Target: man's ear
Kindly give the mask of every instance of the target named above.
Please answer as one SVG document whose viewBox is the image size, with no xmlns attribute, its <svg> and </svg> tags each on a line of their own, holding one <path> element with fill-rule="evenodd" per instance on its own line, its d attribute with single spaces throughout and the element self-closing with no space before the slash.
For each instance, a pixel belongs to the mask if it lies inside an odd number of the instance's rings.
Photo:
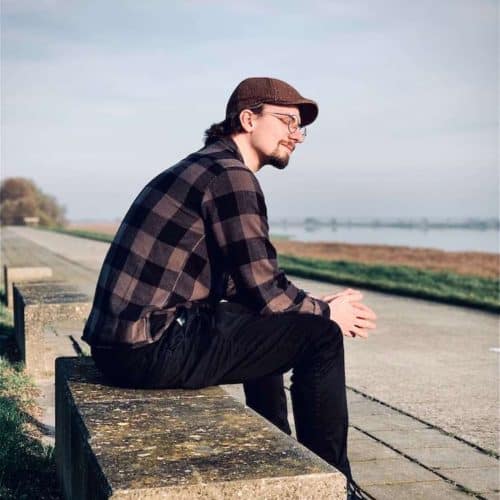
<svg viewBox="0 0 500 500">
<path fill-rule="evenodd" d="M 253 113 L 249 110 L 245 109 L 240 112 L 239 118 L 242 127 L 245 132 L 249 132 L 253 131 L 255 123 L 255 117 Z"/>
</svg>

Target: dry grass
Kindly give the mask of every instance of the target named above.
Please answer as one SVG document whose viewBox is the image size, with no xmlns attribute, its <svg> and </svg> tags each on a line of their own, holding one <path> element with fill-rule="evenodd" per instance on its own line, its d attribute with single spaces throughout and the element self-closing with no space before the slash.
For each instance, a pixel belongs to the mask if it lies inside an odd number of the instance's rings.
<svg viewBox="0 0 500 500">
<path fill-rule="evenodd" d="M 67 229 L 87 231 L 91 232 L 100 233 L 113 236 L 116 232 L 118 228 L 119 224 L 118 222 L 98 222 L 94 223 L 71 223 L 66 226 Z"/>
<path fill-rule="evenodd" d="M 314 243 L 285 240 L 275 240 L 274 243 L 279 253 L 299 257 L 304 257 L 332 261 L 346 261 L 370 264 L 379 264 L 399 266 L 407 266 L 415 268 L 436 271 L 448 271 L 462 275 L 477 276 L 494 279 L 498 278 L 500 273 L 500 255 L 496 254 L 479 252 L 450 252 L 441 250 L 379 245 L 364 245 L 326 242 L 322 243 Z"/>
</svg>

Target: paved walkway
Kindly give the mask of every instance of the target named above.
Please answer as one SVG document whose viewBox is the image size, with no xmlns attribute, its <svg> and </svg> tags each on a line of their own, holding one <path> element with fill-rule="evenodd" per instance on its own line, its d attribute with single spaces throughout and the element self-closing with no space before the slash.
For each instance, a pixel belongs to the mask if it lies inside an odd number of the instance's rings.
<svg viewBox="0 0 500 500">
<path fill-rule="evenodd" d="M 499 368 L 498 347 L 498 315 L 469 309 L 365 291 L 365 301 L 379 313 L 378 330 L 368 340 L 346 339 L 346 369 L 351 426 L 350 433 L 350 455 L 355 475 L 364 489 L 376 499 L 413 498 L 499 498 L 498 425 Z M 12 228 L 3 231 L 2 256 L 6 262 L 13 247 L 29 247 L 44 259 L 44 265 L 53 266 L 55 277 L 71 281 L 87 293 L 93 293 L 96 277 L 108 244 L 25 228 Z M 337 286 L 300 279 L 293 279 L 298 285 L 316 294 L 339 290 Z M 240 385 L 227 388 L 237 397 L 242 398 Z"/>
</svg>

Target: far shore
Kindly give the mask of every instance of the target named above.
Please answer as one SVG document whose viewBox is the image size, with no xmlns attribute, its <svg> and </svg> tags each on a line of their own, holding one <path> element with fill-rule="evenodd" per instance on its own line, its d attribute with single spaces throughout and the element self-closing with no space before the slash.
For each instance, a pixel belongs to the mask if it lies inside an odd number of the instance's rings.
<svg viewBox="0 0 500 500">
<path fill-rule="evenodd" d="M 335 242 L 304 242 L 278 238 L 271 238 L 279 254 L 325 260 L 358 262 L 368 264 L 379 264 L 405 266 L 435 271 L 447 271 L 463 275 L 476 276 L 493 279 L 498 279 L 500 274 L 500 254 L 477 252 L 455 252 L 433 249 L 428 249 L 399 246 L 339 243 Z M 119 222 L 94 223 L 71 223 L 68 228 L 95 232 L 113 236 L 118 228 Z"/>
</svg>

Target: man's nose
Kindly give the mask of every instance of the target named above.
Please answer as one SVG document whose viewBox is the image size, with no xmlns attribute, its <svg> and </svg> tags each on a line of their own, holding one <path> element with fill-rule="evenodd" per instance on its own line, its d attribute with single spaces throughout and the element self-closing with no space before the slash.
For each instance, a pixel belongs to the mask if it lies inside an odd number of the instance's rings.
<svg viewBox="0 0 500 500">
<path fill-rule="evenodd" d="M 302 133 L 301 134 L 300 129 L 297 129 L 296 131 L 290 134 L 290 138 L 294 140 L 295 142 L 300 143 L 304 142 L 304 137 Z"/>
</svg>

